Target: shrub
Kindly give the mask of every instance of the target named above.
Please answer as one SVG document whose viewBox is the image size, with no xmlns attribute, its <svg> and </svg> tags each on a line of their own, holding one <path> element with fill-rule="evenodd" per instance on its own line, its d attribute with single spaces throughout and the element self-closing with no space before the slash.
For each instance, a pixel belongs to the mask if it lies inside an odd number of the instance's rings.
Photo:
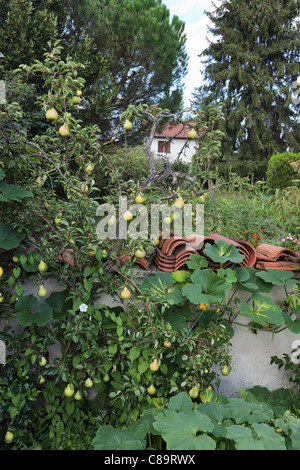
<svg viewBox="0 0 300 470">
<path fill-rule="evenodd" d="M 269 161 L 266 176 L 267 174 L 267 182 L 269 187 L 283 189 L 293 185 L 293 180 L 295 180 L 297 176 L 290 163 L 300 160 L 300 154 L 294 154 L 287 152 L 286 152 L 279 154 L 279 153 L 272 156 Z"/>
</svg>

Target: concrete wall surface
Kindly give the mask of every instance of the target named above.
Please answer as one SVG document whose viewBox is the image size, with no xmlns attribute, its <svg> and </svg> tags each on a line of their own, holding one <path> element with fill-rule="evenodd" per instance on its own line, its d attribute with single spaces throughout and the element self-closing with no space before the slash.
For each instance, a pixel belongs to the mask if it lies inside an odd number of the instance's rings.
<svg viewBox="0 0 300 470">
<path fill-rule="evenodd" d="M 273 356 L 283 357 L 285 353 L 290 354 L 292 351 L 291 346 L 294 340 L 300 340 L 300 335 L 295 335 L 287 329 L 277 334 L 265 331 L 257 331 L 257 335 L 247 328 L 234 324 L 235 333 L 231 341 L 232 347 L 232 370 L 229 375 L 225 377 L 220 374 L 221 383 L 219 391 L 228 397 L 239 396 L 239 387 L 248 388 L 257 385 L 265 387 L 272 390 L 283 387 L 288 388 L 293 388 L 291 382 L 289 382 L 289 375 L 282 367 L 280 370 L 276 364 L 270 364 L 271 358 Z M 58 291 L 63 289 L 55 280 L 48 280 L 45 284 L 48 293 L 46 298 L 53 292 Z M 275 288 L 269 294 L 275 303 L 285 298 L 284 292 L 283 288 Z M 60 357 L 60 349 L 59 345 L 54 345 L 49 348 L 49 362 L 53 361 L 55 357 Z M 109 306 L 115 306 L 116 304 L 108 293 L 99 298 L 99 303 Z M 249 298 L 249 292 L 242 291 L 238 291 L 235 295 L 243 302 Z M 248 324 L 250 319 L 240 316 L 235 320 L 239 323 Z M 28 281 L 24 287 L 24 293 L 31 291 L 33 283 Z M 23 331 L 14 319 L 13 324 L 18 332 Z M 4 321 L 0 322 L 0 331 L 4 326 Z M 44 299 L 38 299 L 40 304 Z M 229 298 L 232 291 L 228 291 Z"/>
</svg>

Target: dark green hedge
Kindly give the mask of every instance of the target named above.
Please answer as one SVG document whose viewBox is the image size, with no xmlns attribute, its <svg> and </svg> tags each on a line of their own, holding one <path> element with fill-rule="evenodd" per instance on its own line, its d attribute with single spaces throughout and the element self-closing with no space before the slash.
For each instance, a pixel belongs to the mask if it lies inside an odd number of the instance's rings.
<svg viewBox="0 0 300 470">
<path fill-rule="evenodd" d="M 293 153 L 286 152 L 273 155 L 268 162 L 268 166 L 266 174 L 269 187 L 283 189 L 293 185 L 293 181 L 297 179 L 297 173 L 295 172 L 290 164 L 291 161 L 296 161 L 300 160 L 300 153 L 297 154 Z"/>
</svg>

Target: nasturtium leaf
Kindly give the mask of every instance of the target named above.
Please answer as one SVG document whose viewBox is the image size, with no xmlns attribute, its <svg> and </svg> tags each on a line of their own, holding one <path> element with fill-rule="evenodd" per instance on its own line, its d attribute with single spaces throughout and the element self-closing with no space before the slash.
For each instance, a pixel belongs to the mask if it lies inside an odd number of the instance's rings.
<svg viewBox="0 0 300 470">
<path fill-rule="evenodd" d="M 227 428 L 227 438 L 235 441 L 235 446 L 237 450 L 286 450 L 285 442 L 284 438 L 277 433 L 274 428 L 264 423 L 256 423 L 249 427 L 244 427 L 240 425 L 233 425 Z"/>
<path fill-rule="evenodd" d="M 206 415 L 201 415 L 198 411 L 194 410 L 188 414 L 184 413 L 167 412 L 164 416 L 160 415 L 155 423 L 153 423 L 153 427 L 158 431 L 160 431 L 163 438 L 166 442 L 167 450 L 215 450 L 216 446 L 216 442 L 206 434 L 213 430 L 214 426 L 210 419 Z"/>
<path fill-rule="evenodd" d="M 24 237 L 25 235 L 21 234 L 9 224 L 3 224 L 1 225 L 0 226 L 0 249 L 9 250 L 16 248 L 20 245 L 20 243 Z"/>
<path fill-rule="evenodd" d="M 118 429 L 108 425 L 102 425 L 98 430 L 92 442 L 93 450 L 140 450 L 145 449 L 146 445 L 146 441 L 137 437 L 132 433 L 125 429 Z"/>
<path fill-rule="evenodd" d="M 238 398 L 233 398 L 228 400 L 226 408 L 227 413 L 228 413 L 227 417 L 234 419 L 237 424 L 240 424 L 246 422 L 250 424 L 262 422 L 268 422 L 274 418 L 274 413 L 272 409 L 267 404 L 262 402 L 252 403 L 242 400 Z"/>
<path fill-rule="evenodd" d="M 30 294 L 26 296 L 21 297 L 16 303 L 15 308 L 15 315 L 17 318 L 20 325 L 25 326 L 29 326 L 35 324 L 41 327 L 46 325 L 53 317 L 53 311 L 49 304 L 42 304 L 38 306 L 38 302 L 37 298 Z"/>
<path fill-rule="evenodd" d="M 191 303 L 198 304 L 202 303 L 208 305 L 212 303 L 217 301 L 221 301 L 225 296 L 226 290 L 229 290 L 231 287 L 231 283 L 227 281 L 224 277 L 216 275 L 211 269 L 206 269 L 204 270 L 198 270 L 194 271 L 191 277 L 192 284 L 191 282 L 183 287 L 182 292 L 190 301 Z"/>
<path fill-rule="evenodd" d="M 225 278 L 228 282 L 233 283 L 235 283 L 237 280 L 237 276 L 235 271 L 229 268 L 224 269 L 222 268 L 221 268 L 217 270 L 217 275 Z"/>
<path fill-rule="evenodd" d="M 170 308 L 164 311 L 163 316 L 163 320 L 171 325 L 172 329 L 179 331 L 182 331 L 186 326 L 186 319 L 180 310 L 179 310 L 174 306 L 170 306 Z"/>
<path fill-rule="evenodd" d="M 172 272 L 172 277 L 174 280 L 175 281 L 179 283 L 185 282 L 190 276 L 190 273 L 187 271 L 181 270 L 177 270 L 179 271 Z"/>
<path fill-rule="evenodd" d="M 237 263 L 242 262 L 245 256 L 239 253 L 236 247 L 232 244 L 227 243 L 223 240 L 217 240 L 213 245 L 209 243 L 206 244 L 203 252 L 207 256 L 213 261 L 217 263 L 221 263 L 222 264 L 228 261 L 232 261 L 233 263 Z"/>
<path fill-rule="evenodd" d="M 154 276 L 149 277 L 142 282 L 139 286 L 140 290 L 147 295 L 152 296 L 156 300 L 160 302 L 166 302 L 172 305 L 179 304 L 183 300 L 183 296 L 180 289 L 175 285 L 176 281 L 172 278 L 172 273 L 167 272 L 165 273 L 159 273 Z"/>
<path fill-rule="evenodd" d="M 292 285 L 296 282 L 292 279 L 294 275 L 293 272 L 287 271 L 283 269 L 276 270 L 272 269 L 268 269 L 266 270 L 261 272 L 257 272 L 256 275 L 257 276 L 265 281 L 277 286 Z"/>
<path fill-rule="evenodd" d="M 53 309 L 53 318 L 58 319 L 63 317 L 67 315 L 69 310 L 72 310 L 73 303 L 72 299 L 68 299 L 69 293 L 66 289 L 62 291 L 56 292 L 52 292 L 50 296 L 46 299 L 46 303 L 52 307 Z"/>
<path fill-rule="evenodd" d="M 188 261 L 186 263 L 189 269 L 193 270 L 198 269 L 204 268 L 208 267 L 209 263 L 207 259 L 204 257 L 200 255 L 195 254 L 191 254 Z"/>
<path fill-rule="evenodd" d="M 202 414 L 208 416 L 214 425 L 214 429 L 212 433 L 215 437 L 226 437 L 226 427 L 227 417 L 226 408 L 223 404 L 219 403 L 211 402 L 205 402 L 207 403 L 202 403 L 198 406 L 196 410 Z M 216 394 L 215 397 L 219 397 Z M 219 424 L 222 423 L 222 425 Z"/>
<path fill-rule="evenodd" d="M 20 202 L 25 198 L 32 197 L 33 195 L 32 193 L 20 187 L 13 185 L 7 183 L 1 180 L 0 185 L 0 202 L 9 202 L 13 201 Z"/>
<path fill-rule="evenodd" d="M 184 413 L 189 413 L 193 410 L 194 406 L 193 402 L 189 396 L 186 392 L 181 392 L 176 395 L 170 398 L 168 409 L 172 411 L 176 411 Z"/>
<path fill-rule="evenodd" d="M 273 302 L 271 298 L 256 292 L 252 294 L 252 300 L 254 305 L 247 303 L 243 303 L 239 305 L 239 309 L 241 314 L 246 317 L 250 317 L 254 321 L 262 325 L 266 323 L 270 323 L 279 326 L 283 324 L 284 320 L 281 308 L 275 304 Z"/>
<path fill-rule="evenodd" d="M 235 270 L 237 277 L 237 281 L 241 288 L 247 291 L 251 291 L 253 292 L 257 291 L 267 293 L 272 290 L 273 286 L 270 282 L 266 282 L 265 280 L 255 275 L 260 272 L 253 267 L 236 267 Z"/>
<path fill-rule="evenodd" d="M 283 315 L 284 321 L 287 327 L 292 333 L 299 334 L 300 332 L 300 306 L 299 306 L 295 308 L 292 313 L 292 316 L 295 315 L 296 319 L 295 317 L 293 320 L 291 316 L 284 312 L 283 311 Z"/>
</svg>

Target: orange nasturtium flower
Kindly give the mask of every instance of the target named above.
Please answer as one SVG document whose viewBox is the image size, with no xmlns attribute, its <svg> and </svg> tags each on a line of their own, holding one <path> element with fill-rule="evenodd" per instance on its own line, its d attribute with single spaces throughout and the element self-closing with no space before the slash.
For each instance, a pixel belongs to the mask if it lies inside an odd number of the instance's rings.
<svg viewBox="0 0 300 470">
<path fill-rule="evenodd" d="M 206 310 L 206 309 L 209 304 L 200 303 L 200 309 L 205 310 Z"/>
</svg>

